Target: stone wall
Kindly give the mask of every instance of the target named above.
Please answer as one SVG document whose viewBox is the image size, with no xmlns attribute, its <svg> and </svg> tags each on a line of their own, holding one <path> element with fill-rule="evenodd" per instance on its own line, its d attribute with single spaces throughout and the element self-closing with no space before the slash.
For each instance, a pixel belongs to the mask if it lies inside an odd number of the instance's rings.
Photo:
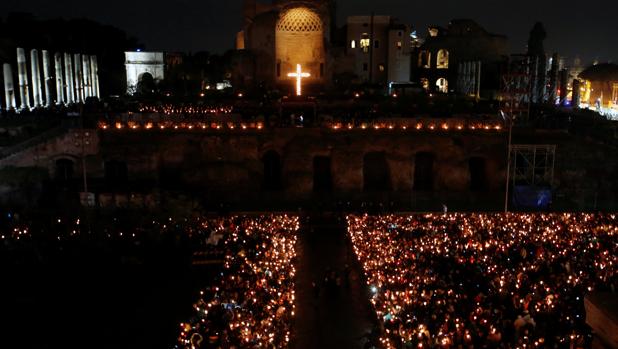
<svg viewBox="0 0 618 349">
<path fill-rule="evenodd" d="M 100 194 L 114 193 L 114 189 L 104 185 L 110 181 L 105 166 L 111 162 L 126 164 L 126 185 L 115 193 L 164 196 L 170 191 L 212 203 L 223 202 L 247 207 L 268 209 L 275 202 L 281 207 L 292 208 L 322 200 L 326 202 L 393 202 L 399 209 L 440 210 L 443 202 L 452 210 L 500 210 L 503 204 L 506 152 L 506 137 L 504 133 L 373 130 L 336 130 L 324 128 L 281 128 L 259 130 L 197 131 L 192 132 L 112 130 L 98 131 L 86 130 L 88 142 L 82 149 L 80 130 L 71 130 L 62 136 L 26 150 L 0 162 L 0 170 L 9 172 L 11 168 L 47 169 L 51 178 L 57 177 L 59 159 L 67 159 L 73 162 L 74 188 L 82 188 L 81 155 L 85 155 L 90 190 Z M 514 135 L 515 144 L 556 144 L 554 208 L 560 210 L 614 210 L 618 208 L 618 160 L 613 149 L 561 133 L 528 132 Z M 332 189 L 320 192 L 314 190 L 314 160 L 317 156 L 329 159 Z M 471 159 L 482 161 L 481 190 L 472 187 Z M 433 160 L 433 166 L 417 165 L 417 154 Z M 380 181 L 384 173 L 387 178 L 383 184 L 377 183 L 378 189 L 365 188 L 368 182 Z M 414 178 L 429 183 L 430 188 L 419 187 Z"/>
</svg>

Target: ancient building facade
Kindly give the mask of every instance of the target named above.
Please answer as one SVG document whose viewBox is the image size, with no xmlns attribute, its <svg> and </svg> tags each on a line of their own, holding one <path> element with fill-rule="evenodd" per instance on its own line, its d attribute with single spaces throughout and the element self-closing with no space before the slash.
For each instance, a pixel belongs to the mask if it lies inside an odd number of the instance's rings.
<svg viewBox="0 0 618 349">
<path fill-rule="evenodd" d="M 604 63 L 591 66 L 579 74 L 579 78 L 583 80 L 581 90 L 581 104 L 599 109 L 603 108 L 613 110 L 618 114 L 618 64 Z"/>
<path fill-rule="evenodd" d="M 385 84 L 389 82 L 406 82 L 410 81 L 411 48 L 410 27 L 396 23 L 395 19 L 389 16 L 353 16 L 347 18 L 347 56 L 351 57 L 353 62 L 353 71 L 360 83 L 368 82 L 376 84 Z"/>
<path fill-rule="evenodd" d="M 127 77 L 127 94 L 133 94 L 136 90 L 138 83 L 142 81 L 147 73 L 155 83 L 159 83 L 165 79 L 165 67 L 164 52 L 138 52 L 125 52 L 125 65 Z"/>
<path fill-rule="evenodd" d="M 462 19 L 460 20 L 452 20 L 446 28 L 437 26 L 428 27 L 428 36 L 418 52 L 417 61 L 414 65 L 414 74 L 428 91 L 442 93 L 457 92 L 462 94 L 481 95 L 490 98 L 494 98 L 500 87 L 500 67 L 507 60 L 509 53 L 509 44 L 506 36 L 490 33 L 472 20 Z"/>
<path fill-rule="evenodd" d="M 256 66 L 261 68 L 255 70 L 255 76 L 243 80 L 253 80 L 252 84 L 263 84 L 271 86 L 277 86 L 287 91 L 292 86 L 288 74 L 296 71 L 296 67 L 299 63 L 303 71 L 310 75 L 305 82 L 308 87 L 315 86 L 322 86 L 328 82 L 332 74 L 329 55 L 333 1 L 324 0 L 304 1 L 275 1 L 271 4 L 263 4 L 254 0 L 246 0 L 244 4 L 243 16 L 244 20 L 243 30 L 237 34 L 236 48 L 240 50 L 247 50 L 253 55 Z"/>
</svg>

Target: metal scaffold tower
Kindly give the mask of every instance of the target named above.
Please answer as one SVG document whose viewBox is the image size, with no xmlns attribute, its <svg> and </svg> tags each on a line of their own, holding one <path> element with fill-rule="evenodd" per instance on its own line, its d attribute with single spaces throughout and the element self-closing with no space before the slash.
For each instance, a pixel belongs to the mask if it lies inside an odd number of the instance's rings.
<svg viewBox="0 0 618 349">
<path fill-rule="evenodd" d="M 517 185 L 521 185 L 537 187 L 552 187 L 554 178 L 555 157 L 556 145 L 513 145 L 511 148 L 511 178 L 513 186 Z"/>
</svg>

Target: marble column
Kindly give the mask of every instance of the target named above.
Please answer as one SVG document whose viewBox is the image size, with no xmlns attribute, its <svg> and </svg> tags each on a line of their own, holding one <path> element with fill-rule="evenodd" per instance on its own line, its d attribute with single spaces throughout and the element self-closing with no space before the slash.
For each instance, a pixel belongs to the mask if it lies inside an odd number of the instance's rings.
<svg viewBox="0 0 618 349">
<path fill-rule="evenodd" d="M 75 99 L 77 103 L 84 103 L 84 93 L 83 76 L 82 63 L 81 54 L 75 54 L 74 56 L 75 78 L 75 83 L 76 97 Z"/>
<path fill-rule="evenodd" d="M 11 65 L 6 62 L 3 66 L 4 85 L 5 91 L 6 107 L 7 111 L 12 109 L 16 109 L 15 91 L 14 86 L 12 71 Z"/>
<path fill-rule="evenodd" d="M 82 55 L 82 67 L 83 75 L 84 91 L 84 95 L 85 99 L 92 96 L 91 91 L 91 84 L 90 63 L 89 56 L 87 55 Z"/>
<path fill-rule="evenodd" d="M 98 98 L 100 98 L 99 84 L 98 71 L 98 67 L 97 58 L 94 54 L 93 56 L 90 56 L 91 73 L 92 77 L 91 80 L 93 92 L 93 95 Z"/>
<path fill-rule="evenodd" d="M 30 109 L 30 99 L 29 92 L 28 77 L 26 57 L 25 52 L 23 48 L 17 48 L 18 77 L 19 79 L 20 105 L 20 109 Z"/>
<path fill-rule="evenodd" d="M 44 87 L 45 97 L 45 103 L 46 107 L 50 107 L 53 103 L 52 92 L 54 87 L 53 86 L 54 83 L 53 78 L 50 73 L 51 68 L 50 61 L 50 56 L 48 50 L 42 50 L 43 70 Z"/>
<path fill-rule="evenodd" d="M 75 103 L 75 87 L 74 80 L 72 59 L 71 54 L 65 53 L 64 52 L 65 76 L 66 90 L 67 100 L 67 104 L 71 104 Z"/>
<path fill-rule="evenodd" d="M 62 56 L 60 53 L 56 53 L 54 56 L 55 79 L 56 85 L 56 102 L 59 106 L 65 102 L 64 79 L 62 67 Z"/>
<path fill-rule="evenodd" d="M 43 102 L 42 90 L 41 85 L 41 79 L 38 50 L 34 49 L 30 50 L 31 66 L 31 71 L 32 85 L 34 105 L 35 108 L 42 106 Z"/>
</svg>

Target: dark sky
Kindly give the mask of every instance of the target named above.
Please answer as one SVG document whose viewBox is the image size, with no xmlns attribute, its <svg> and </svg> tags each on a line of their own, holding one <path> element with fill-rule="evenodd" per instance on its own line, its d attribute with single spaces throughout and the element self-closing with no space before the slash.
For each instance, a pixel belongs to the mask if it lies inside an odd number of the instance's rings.
<svg viewBox="0 0 618 349">
<path fill-rule="evenodd" d="M 346 16 L 375 13 L 397 16 L 402 22 L 416 26 L 424 36 L 428 24 L 446 25 L 451 18 L 473 18 L 490 31 L 508 35 L 511 40 L 511 51 L 524 52 L 528 34 L 535 21 L 543 21 L 548 33 L 545 50 L 549 52 L 557 51 L 569 57 L 580 56 L 586 63 L 593 60 L 618 62 L 618 0 L 559 1 L 547 0 L 339 0 L 339 20 L 342 24 Z M 0 13 L 15 11 L 31 12 L 41 18 L 63 17 L 67 18 L 84 17 L 119 27 L 138 38 L 148 49 L 174 51 L 204 51 L 221 52 L 233 47 L 234 33 L 239 30 L 242 0 L 166 0 L 109 0 L 103 1 L 81 0 L 1 0 Z"/>
</svg>

